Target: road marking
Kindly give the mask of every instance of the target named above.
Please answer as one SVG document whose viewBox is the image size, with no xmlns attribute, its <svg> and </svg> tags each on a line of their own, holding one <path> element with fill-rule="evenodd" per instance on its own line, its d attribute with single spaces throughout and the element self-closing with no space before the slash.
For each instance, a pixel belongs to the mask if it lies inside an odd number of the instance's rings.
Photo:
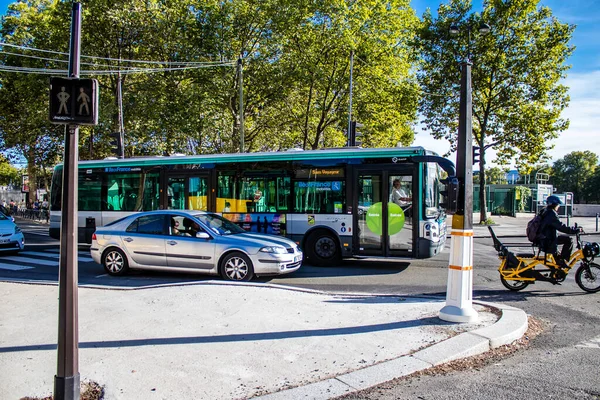
<svg viewBox="0 0 600 400">
<path fill-rule="evenodd" d="M 10 270 L 15 271 L 29 269 L 33 269 L 34 267 L 25 266 L 8 264 L 0 264 L 0 269 Z"/>
<path fill-rule="evenodd" d="M 51 258 L 59 258 L 60 256 L 59 254 L 53 253 L 42 252 L 34 251 L 25 251 L 20 253 L 21 255 L 30 256 L 41 256 Z"/>
<path fill-rule="evenodd" d="M 18 262 L 23 263 L 27 263 L 33 265 L 39 265 L 54 266 L 58 267 L 58 261 L 54 261 L 38 259 L 19 256 L 11 256 L 9 257 L 2 257 L 2 260 L 6 260 Z"/>
<path fill-rule="evenodd" d="M 50 258 L 58 259 L 60 258 L 60 254 L 51 252 L 45 252 L 29 251 L 25 251 L 20 253 L 21 255 L 28 256 L 40 256 Z M 93 258 L 89 257 L 88 253 L 78 253 L 78 261 L 89 262 L 93 262 Z"/>
<path fill-rule="evenodd" d="M 583 348 L 599 348 L 600 350 L 600 336 L 595 338 L 594 338 L 589 341 L 585 341 L 578 344 L 574 347 Z"/>
</svg>

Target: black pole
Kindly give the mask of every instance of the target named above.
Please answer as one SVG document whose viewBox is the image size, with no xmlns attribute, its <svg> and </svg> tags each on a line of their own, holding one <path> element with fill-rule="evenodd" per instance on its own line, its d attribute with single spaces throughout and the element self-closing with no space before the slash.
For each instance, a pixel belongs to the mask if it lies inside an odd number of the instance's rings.
<svg viewBox="0 0 600 400">
<path fill-rule="evenodd" d="M 78 274 L 77 268 L 78 262 L 77 251 L 78 239 L 77 234 L 78 186 L 77 174 L 78 166 L 78 146 L 79 126 L 70 124 L 65 131 L 65 142 L 63 176 L 59 279 L 59 309 L 58 342 L 57 373 L 54 380 L 54 400 L 72 400 L 80 398 L 80 378 L 78 364 Z M 81 10 L 81 3 L 73 3 L 70 47 L 69 70 L 69 78 L 79 78 L 80 54 Z"/>
<path fill-rule="evenodd" d="M 461 63 L 461 82 L 460 97 L 459 120 L 457 150 L 457 177 L 459 181 L 459 186 L 457 210 L 457 215 L 462 215 L 462 226 L 455 226 L 453 221 L 453 228 L 457 229 L 470 230 L 473 228 L 473 198 L 472 135 L 472 104 L 471 81 L 471 63 L 468 59 Z"/>
</svg>

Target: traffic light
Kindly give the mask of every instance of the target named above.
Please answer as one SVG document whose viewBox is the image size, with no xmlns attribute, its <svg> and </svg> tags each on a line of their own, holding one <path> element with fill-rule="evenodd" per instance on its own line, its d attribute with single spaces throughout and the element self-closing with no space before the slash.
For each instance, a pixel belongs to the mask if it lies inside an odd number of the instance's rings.
<svg viewBox="0 0 600 400">
<path fill-rule="evenodd" d="M 480 160 L 480 147 L 478 146 L 473 146 L 472 149 L 472 163 L 475 164 L 479 162 Z"/>
<path fill-rule="evenodd" d="M 358 131 L 357 133 L 357 128 L 360 128 L 364 126 L 364 125 L 355 121 L 351 121 L 350 127 L 349 142 L 349 146 L 352 147 L 357 146 L 361 146 L 362 144 L 362 133 Z"/>
<path fill-rule="evenodd" d="M 110 144 L 112 148 L 115 152 L 118 158 L 124 158 L 124 148 L 121 133 L 119 132 L 115 132 L 110 134 L 111 137 Z"/>
<path fill-rule="evenodd" d="M 444 197 L 444 201 L 439 205 L 446 209 L 446 214 L 453 214 L 457 211 L 458 203 L 459 181 L 456 176 L 450 176 L 445 179 L 442 179 L 440 182 L 446 185 L 445 189 L 439 193 Z"/>
</svg>

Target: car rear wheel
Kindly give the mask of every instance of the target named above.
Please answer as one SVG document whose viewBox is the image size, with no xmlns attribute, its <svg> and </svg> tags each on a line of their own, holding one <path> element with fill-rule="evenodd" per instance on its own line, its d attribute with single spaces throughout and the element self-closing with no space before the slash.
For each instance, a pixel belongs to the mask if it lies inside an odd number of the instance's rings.
<svg viewBox="0 0 600 400">
<path fill-rule="evenodd" d="M 122 251 L 116 248 L 111 248 L 106 250 L 103 256 L 102 265 L 103 263 L 104 268 L 109 275 L 116 276 L 124 275 L 129 270 L 127 258 Z"/>
<path fill-rule="evenodd" d="M 240 252 L 234 252 L 225 256 L 221 263 L 220 274 L 224 279 L 232 281 L 250 281 L 254 274 L 252 263 L 246 255 Z"/>
</svg>

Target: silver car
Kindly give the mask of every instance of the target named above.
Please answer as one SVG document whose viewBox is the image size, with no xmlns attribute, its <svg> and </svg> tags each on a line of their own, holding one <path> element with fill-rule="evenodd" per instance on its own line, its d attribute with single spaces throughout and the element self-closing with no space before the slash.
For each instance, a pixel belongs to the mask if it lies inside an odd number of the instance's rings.
<svg viewBox="0 0 600 400">
<path fill-rule="evenodd" d="M 237 281 L 249 281 L 253 276 L 286 274 L 298 270 L 302 264 L 303 254 L 296 243 L 284 237 L 248 232 L 232 222 L 217 214 L 207 212 L 188 210 L 162 210 L 134 214 L 96 229 L 92 237 L 91 255 L 95 262 L 103 265 L 109 275 L 123 275 L 131 268 L 139 269 L 190 272 L 197 272 L 221 276 L 225 279 Z"/>
<path fill-rule="evenodd" d="M 15 223 L 13 218 L 2 213 L 0 213 L 0 253 L 4 252 L 17 253 L 24 249 L 24 236 L 20 228 Z"/>
</svg>

